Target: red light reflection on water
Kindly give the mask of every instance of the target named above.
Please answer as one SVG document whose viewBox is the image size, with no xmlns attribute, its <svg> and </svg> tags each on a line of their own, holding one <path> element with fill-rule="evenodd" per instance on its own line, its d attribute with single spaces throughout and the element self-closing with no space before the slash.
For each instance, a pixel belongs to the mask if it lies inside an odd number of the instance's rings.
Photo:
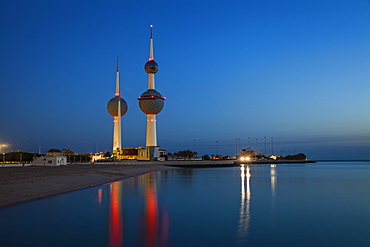
<svg viewBox="0 0 370 247">
<path fill-rule="evenodd" d="M 103 193 L 102 189 L 99 189 L 98 192 L 98 203 L 101 204 L 103 199 Z"/>
<path fill-rule="evenodd" d="M 119 182 L 111 183 L 110 202 L 109 224 L 109 246 L 112 247 L 116 247 L 123 246 L 123 223 L 121 213 L 121 186 Z"/>
<path fill-rule="evenodd" d="M 145 216 L 145 230 L 146 236 L 145 240 L 148 247 L 152 247 L 161 246 L 159 247 L 167 246 L 168 242 L 169 230 L 169 216 L 166 210 L 159 214 L 158 210 L 157 193 L 156 188 L 155 179 L 151 178 L 152 174 L 148 174 L 144 177 L 146 178 L 145 183 L 146 183 L 145 194 L 146 209 Z"/>
<path fill-rule="evenodd" d="M 152 178 L 152 173 L 139 177 L 137 181 L 145 199 L 145 204 L 142 221 L 137 219 L 139 222 L 137 231 L 143 233 L 137 240 L 137 246 L 160 247 L 164 247 L 168 245 L 169 236 L 170 218 L 168 212 L 165 210 L 159 211 L 155 179 Z M 124 231 L 122 215 L 124 208 L 122 208 L 122 182 L 114 182 L 110 184 L 110 192 L 109 223 L 109 234 L 108 239 L 109 243 L 108 246 L 113 247 L 124 246 Z M 98 198 L 101 198 L 101 192 L 98 191 Z"/>
<path fill-rule="evenodd" d="M 146 237 L 147 242 L 147 246 L 153 246 L 153 243 L 155 243 L 157 229 L 157 202 L 156 193 L 154 188 L 147 188 L 146 193 L 146 217 L 147 239 Z"/>
</svg>

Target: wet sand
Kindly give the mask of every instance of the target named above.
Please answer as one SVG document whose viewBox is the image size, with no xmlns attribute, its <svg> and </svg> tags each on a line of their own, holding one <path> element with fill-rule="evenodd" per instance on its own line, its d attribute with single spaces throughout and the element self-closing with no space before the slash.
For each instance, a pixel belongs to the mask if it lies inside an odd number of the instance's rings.
<svg viewBox="0 0 370 247">
<path fill-rule="evenodd" d="M 134 164 L 75 164 L 66 166 L 50 167 L 37 167 L 33 166 L 25 167 L 4 167 L 0 168 L 0 207 L 4 207 L 45 197 L 87 188 L 101 185 L 106 183 L 155 171 L 174 169 L 179 168 L 169 167 L 158 163 Z"/>
</svg>

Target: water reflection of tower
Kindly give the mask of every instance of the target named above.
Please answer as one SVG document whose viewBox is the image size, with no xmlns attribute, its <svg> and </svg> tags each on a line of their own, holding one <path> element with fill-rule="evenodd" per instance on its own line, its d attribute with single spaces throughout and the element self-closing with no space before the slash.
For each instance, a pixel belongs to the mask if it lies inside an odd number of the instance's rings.
<svg viewBox="0 0 370 247">
<path fill-rule="evenodd" d="M 145 200 L 146 207 L 145 216 L 145 246 L 167 246 L 168 242 L 169 232 L 169 217 L 168 213 L 164 209 L 159 215 L 159 211 L 157 195 L 157 190 L 155 180 L 152 176 L 153 174 L 144 175 L 146 179 Z"/>
<path fill-rule="evenodd" d="M 110 115 L 114 117 L 113 123 L 114 121 L 113 142 L 112 153 L 116 158 L 118 153 L 118 156 L 122 146 L 121 139 L 121 117 L 126 114 L 128 107 L 126 101 L 120 97 L 120 86 L 119 75 L 118 64 L 118 60 L 117 58 L 116 75 L 116 90 L 115 97 L 110 100 L 107 105 L 107 109 Z"/>
<path fill-rule="evenodd" d="M 150 52 L 149 61 L 145 65 L 145 70 L 148 75 L 148 90 L 143 93 L 138 99 L 140 108 L 147 116 L 146 139 L 146 146 L 149 150 L 150 158 L 152 160 L 159 156 L 159 148 L 157 145 L 156 122 L 156 115 L 161 112 L 164 106 L 164 102 L 165 98 L 157 91 L 155 89 L 154 76 L 158 70 L 158 64 L 154 60 L 153 49 L 152 26 L 151 24 L 150 43 Z"/>
<path fill-rule="evenodd" d="M 113 247 L 124 246 L 132 242 L 137 243 L 137 246 L 159 246 L 164 247 L 168 245 L 169 238 L 170 220 L 169 213 L 165 210 L 160 210 L 158 200 L 156 183 L 158 179 L 154 173 L 151 173 L 124 181 L 119 181 L 109 184 L 109 217 L 108 246 Z M 134 224 L 132 221 L 132 217 L 130 220 L 130 215 L 135 215 L 131 207 L 130 210 L 125 208 L 124 197 L 123 195 L 126 189 L 135 190 L 135 188 L 143 191 L 144 200 L 139 201 L 145 203 L 143 208 L 139 207 L 137 213 L 139 213 L 140 217 L 134 217 Z M 102 189 L 98 190 L 97 200 L 101 205 L 104 197 Z M 132 234 L 132 231 L 137 231 L 138 234 Z"/>
<path fill-rule="evenodd" d="M 251 175 L 249 166 L 245 167 L 244 165 L 241 165 L 240 169 L 241 181 L 241 201 L 239 217 L 238 234 L 238 242 L 243 245 L 247 242 L 247 238 L 250 221 L 250 204 L 251 196 L 250 181 Z"/>
<path fill-rule="evenodd" d="M 110 199 L 109 222 L 109 247 L 118 247 L 123 246 L 123 226 L 121 202 L 121 189 L 122 187 L 121 182 L 115 182 L 111 184 L 110 185 Z"/>
</svg>

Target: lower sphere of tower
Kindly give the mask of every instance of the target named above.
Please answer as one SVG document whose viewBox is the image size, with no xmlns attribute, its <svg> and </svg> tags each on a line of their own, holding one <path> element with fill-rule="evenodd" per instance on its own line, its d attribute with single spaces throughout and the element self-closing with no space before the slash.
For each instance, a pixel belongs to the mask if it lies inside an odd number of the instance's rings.
<svg viewBox="0 0 370 247">
<path fill-rule="evenodd" d="M 118 116 L 118 100 L 120 100 L 121 108 L 121 117 L 126 114 L 127 110 L 128 110 L 128 106 L 125 100 L 120 97 L 114 97 L 109 101 L 107 105 L 107 109 L 110 115 L 114 117 Z"/>
<path fill-rule="evenodd" d="M 141 95 L 139 99 L 139 105 L 141 110 L 146 114 L 158 114 L 162 110 L 164 106 L 164 102 L 165 98 L 157 91 L 154 89 L 149 89 Z"/>
<path fill-rule="evenodd" d="M 140 109 L 146 114 L 158 114 L 163 109 L 164 105 L 164 99 L 143 99 L 139 101 L 139 103 Z"/>
</svg>

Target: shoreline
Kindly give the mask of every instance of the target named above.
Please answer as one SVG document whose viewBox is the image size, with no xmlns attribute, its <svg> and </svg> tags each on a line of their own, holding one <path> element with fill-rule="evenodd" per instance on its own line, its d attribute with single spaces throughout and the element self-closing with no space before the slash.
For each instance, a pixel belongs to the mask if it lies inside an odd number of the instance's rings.
<svg viewBox="0 0 370 247">
<path fill-rule="evenodd" d="M 115 164 L 94 164 L 90 163 L 69 165 L 65 166 L 47 167 L 30 166 L 22 167 L 4 167 L 0 168 L 0 208 L 6 207 L 22 203 L 47 197 L 70 192 L 102 185 L 108 183 L 157 171 L 176 169 L 180 168 L 170 167 L 158 162 L 152 162 L 144 164 L 120 163 L 116 162 Z"/>
<path fill-rule="evenodd" d="M 157 171 L 186 168 L 194 168 L 231 167 L 241 165 L 233 160 L 218 160 L 216 161 L 165 161 L 161 162 L 157 161 L 125 161 L 106 163 L 101 162 L 89 163 L 75 163 L 70 165 L 49 167 L 35 166 L 30 166 L 0 167 L 0 208 L 6 207 L 22 203 L 47 197 L 102 185 L 112 182 Z"/>
</svg>

